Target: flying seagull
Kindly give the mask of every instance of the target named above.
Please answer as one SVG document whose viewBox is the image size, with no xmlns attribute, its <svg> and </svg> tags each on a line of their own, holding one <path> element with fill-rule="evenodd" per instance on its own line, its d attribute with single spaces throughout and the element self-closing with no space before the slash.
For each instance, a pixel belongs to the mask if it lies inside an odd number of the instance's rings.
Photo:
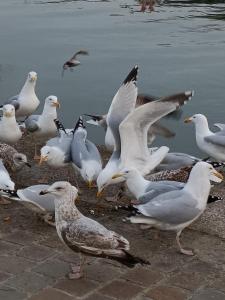
<svg viewBox="0 0 225 300">
<path fill-rule="evenodd" d="M 77 61 L 77 56 L 82 55 L 89 55 L 88 51 L 84 50 L 80 50 L 74 54 L 70 59 L 63 64 L 62 76 L 64 75 L 64 71 L 68 69 L 73 70 L 73 68 L 79 65 L 80 65 L 80 61 L 78 59 Z"/>
</svg>

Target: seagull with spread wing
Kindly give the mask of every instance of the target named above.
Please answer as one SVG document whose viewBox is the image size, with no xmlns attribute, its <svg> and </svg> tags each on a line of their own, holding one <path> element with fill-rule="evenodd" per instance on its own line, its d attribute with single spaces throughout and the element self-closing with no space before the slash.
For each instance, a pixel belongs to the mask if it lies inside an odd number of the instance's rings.
<svg viewBox="0 0 225 300">
<path fill-rule="evenodd" d="M 77 60 L 77 56 L 82 55 L 89 55 L 88 51 L 84 50 L 80 50 L 78 51 L 67 61 L 63 64 L 63 68 L 62 75 L 63 77 L 64 71 L 68 69 L 73 70 L 73 68 L 81 64 L 79 60 Z"/>
<path fill-rule="evenodd" d="M 189 91 L 161 98 L 160 99 L 135 108 L 137 93 L 136 80 L 138 67 L 136 65 L 129 74 L 125 81 L 114 97 L 107 116 L 107 122 L 113 134 L 115 142 L 115 147 L 113 153 L 104 169 L 100 174 L 97 180 L 98 188 L 98 195 L 100 195 L 102 190 L 108 185 L 121 182 L 121 178 L 118 178 L 112 181 L 112 176 L 121 169 L 126 168 L 134 168 L 140 171 L 143 176 L 151 172 L 165 157 L 169 150 L 168 147 L 163 146 L 161 147 L 151 154 L 148 147 L 147 134 L 149 129 L 156 121 L 174 111 L 191 99 L 193 92 Z"/>
</svg>

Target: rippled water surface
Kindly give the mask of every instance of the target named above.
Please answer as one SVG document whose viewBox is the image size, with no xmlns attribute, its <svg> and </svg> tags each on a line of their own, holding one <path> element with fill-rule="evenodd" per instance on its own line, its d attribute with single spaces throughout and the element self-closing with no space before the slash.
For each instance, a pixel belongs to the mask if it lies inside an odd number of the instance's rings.
<svg viewBox="0 0 225 300">
<path fill-rule="evenodd" d="M 210 123 L 225 122 L 225 1 L 163 1 L 155 7 L 155 12 L 140 12 L 140 4 L 132 0 L 99 1 L 21 0 L 0 0 L 0 102 L 17 93 L 24 81 L 28 71 L 33 70 L 38 72 L 37 94 L 42 101 L 47 95 L 56 94 L 61 100 L 61 108 L 60 115 L 66 125 L 71 127 L 77 117 L 82 113 L 105 113 L 115 92 L 131 67 L 137 63 L 140 68 L 138 83 L 139 91 L 156 95 L 165 95 L 184 90 L 194 89 L 196 93 L 192 101 L 183 110 L 183 114 L 180 120 L 165 120 L 164 123 L 175 130 L 177 136 L 172 140 L 157 139 L 157 144 L 167 144 L 173 150 L 199 154 L 194 138 L 192 125 L 183 125 L 183 118 L 192 114 L 201 112 L 207 115 Z M 61 74 L 61 65 L 78 49 L 89 49 L 90 56 L 80 57 L 82 64 L 72 72 L 66 72 L 62 79 Z M 102 142 L 103 131 L 97 128 L 89 127 L 89 136 L 97 143 Z"/>
</svg>

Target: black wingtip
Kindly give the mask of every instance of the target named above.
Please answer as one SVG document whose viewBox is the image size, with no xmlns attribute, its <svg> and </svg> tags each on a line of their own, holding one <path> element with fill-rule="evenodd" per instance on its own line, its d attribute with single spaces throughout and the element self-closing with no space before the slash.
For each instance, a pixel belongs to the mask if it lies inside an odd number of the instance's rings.
<svg viewBox="0 0 225 300">
<path fill-rule="evenodd" d="M 222 201 L 224 199 L 222 197 L 214 195 L 209 195 L 207 203 L 210 204 L 208 203 L 213 203 L 218 201 Z"/>
<path fill-rule="evenodd" d="M 88 114 L 84 114 L 82 115 L 87 116 L 91 118 L 92 120 L 96 121 L 100 121 L 104 118 L 100 115 L 94 115 Z"/>
<path fill-rule="evenodd" d="M 124 85 L 132 81 L 135 83 L 136 83 L 137 79 L 138 71 L 138 67 L 136 64 L 127 76 L 123 83 Z"/>
<path fill-rule="evenodd" d="M 55 120 L 54 118 L 54 122 L 56 126 L 58 131 L 62 130 L 63 132 L 67 134 L 67 133 L 63 124 L 62 125 L 62 121 L 61 123 L 60 120 L 56 118 Z"/>
<path fill-rule="evenodd" d="M 83 121 L 83 120 L 82 116 L 80 116 L 75 126 L 74 131 L 74 132 L 79 128 L 85 128 Z"/>
<path fill-rule="evenodd" d="M 1 189 L 0 188 L 0 192 L 2 192 L 9 196 L 10 197 L 18 197 L 17 192 L 16 190 Z"/>
<path fill-rule="evenodd" d="M 225 163 L 221 162 L 217 162 L 208 160 L 202 160 L 205 161 L 210 164 L 215 168 L 217 168 L 224 167 L 225 165 Z"/>
</svg>

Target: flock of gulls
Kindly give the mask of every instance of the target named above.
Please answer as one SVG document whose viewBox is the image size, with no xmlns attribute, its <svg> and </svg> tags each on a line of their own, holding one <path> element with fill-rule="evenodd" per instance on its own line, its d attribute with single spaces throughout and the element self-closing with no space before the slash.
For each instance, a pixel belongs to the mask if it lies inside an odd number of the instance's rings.
<svg viewBox="0 0 225 300">
<path fill-rule="evenodd" d="M 184 153 L 172 153 L 167 146 L 155 147 L 150 147 L 156 136 L 160 135 L 167 138 L 175 135 L 171 131 L 160 124 L 160 119 L 176 111 L 193 97 L 193 91 L 187 91 L 159 98 L 138 94 L 137 82 L 138 66 L 134 66 L 125 79 L 113 98 L 107 113 L 103 115 L 89 113 L 79 117 L 73 129 L 66 129 L 62 123 L 57 117 L 57 110 L 60 106 L 59 101 L 56 96 L 51 95 L 46 98 L 42 112 L 39 116 L 34 114 L 40 103 L 35 91 L 37 76 L 36 72 L 30 72 L 23 87 L 18 95 L 10 99 L 1 107 L 2 115 L 0 122 L 0 192 L 1 196 L 20 202 L 32 210 L 42 214 L 46 222 L 56 227 L 57 233 L 61 241 L 74 251 L 80 254 L 80 265 L 72 265 L 72 271 L 69 275 L 70 278 L 80 278 L 83 274 L 83 268 L 86 256 L 102 257 L 115 260 L 129 267 L 133 267 L 137 264 L 150 264 L 149 262 L 130 253 L 129 241 L 121 235 L 106 228 L 98 222 L 83 215 L 76 206 L 75 201 L 78 197 L 78 188 L 67 181 L 59 181 L 52 184 L 39 184 L 16 190 L 15 184 L 10 177 L 12 173 L 30 165 L 25 154 L 19 152 L 12 146 L 20 140 L 24 133 L 32 138 L 35 145 L 41 141 L 43 145 L 39 153 L 34 148 L 34 159 L 39 161 L 40 166 L 45 163 L 54 168 L 64 168 L 69 165 L 73 166 L 74 170 L 87 184 L 91 188 L 97 187 L 97 196 L 100 197 L 106 187 L 120 183 L 126 187 L 122 189 L 122 193 L 131 197 L 130 206 L 120 207 L 129 211 L 126 221 L 139 224 L 148 228 L 154 227 L 160 230 L 174 231 L 180 252 L 187 255 L 194 255 L 193 251 L 182 247 L 180 240 L 181 232 L 201 215 L 206 208 L 208 202 L 215 202 L 219 198 L 210 194 L 211 182 L 221 183 L 223 176 L 215 169 L 222 166 L 225 159 L 225 124 L 215 124 L 220 130 L 214 133 L 209 129 L 206 117 L 200 114 L 196 114 L 189 118 L 185 119 L 186 123 L 192 122 L 195 126 L 197 145 L 207 156 L 204 160 Z M 87 133 L 84 118 L 88 118 L 87 122 L 104 128 L 105 136 L 105 145 L 111 155 L 107 163 L 103 166 L 101 154 L 95 144 L 87 138 Z M 80 51 L 62 66 L 64 70 L 78 64 L 75 57 L 79 54 L 87 55 L 87 52 Z M 55 222 L 49 219 L 51 213 L 55 213 Z M 121 191 L 112 199 L 116 201 L 121 195 Z"/>
</svg>

